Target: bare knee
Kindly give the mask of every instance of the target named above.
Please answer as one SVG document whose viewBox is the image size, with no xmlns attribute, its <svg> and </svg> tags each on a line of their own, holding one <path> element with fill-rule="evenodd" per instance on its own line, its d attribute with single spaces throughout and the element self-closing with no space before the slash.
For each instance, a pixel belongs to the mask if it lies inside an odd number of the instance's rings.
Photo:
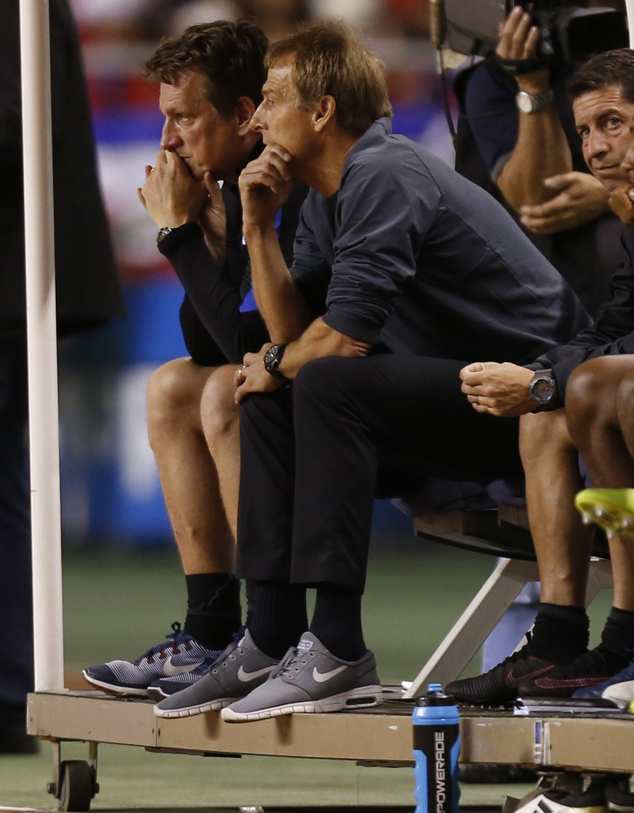
<svg viewBox="0 0 634 813">
<path fill-rule="evenodd" d="M 198 367 L 189 359 L 182 358 L 173 360 L 163 365 L 153 372 L 148 382 L 147 391 L 147 417 L 150 442 L 153 445 L 156 438 L 174 426 L 182 426 L 193 421 L 199 423 L 198 408 L 204 383 L 209 373 L 209 369 Z"/>
<path fill-rule="evenodd" d="M 228 365 L 218 369 L 208 378 L 203 391 L 200 406 L 200 411 L 202 427 L 210 449 L 220 441 L 225 441 L 229 438 L 239 440 L 239 408 L 235 402 L 235 390 L 234 379 L 236 367 Z"/>
<path fill-rule="evenodd" d="M 577 442 L 584 439 L 591 430 L 601 419 L 601 415 L 604 410 L 605 396 L 604 388 L 605 380 L 602 364 L 603 359 L 594 359 L 584 363 L 575 369 L 569 377 L 566 389 L 566 409 L 568 429 L 573 441 Z"/>
<path fill-rule="evenodd" d="M 632 414 L 634 410 L 634 370 L 630 373 L 625 374 L 618 388 L 616 398 L 616 406 L 620 425 L 625 426 L 633 422 Z"/>
<path fill-rule="evenodd" d="M 557 410 L 553 412 L 540 412 L 523 415 L 520 420 L 520 455 L 525 469 L 542 458 L 544 454 L 565 454 L 574 448 L 566 426 L 566 418 L 564 410 Z"/>
</svg>

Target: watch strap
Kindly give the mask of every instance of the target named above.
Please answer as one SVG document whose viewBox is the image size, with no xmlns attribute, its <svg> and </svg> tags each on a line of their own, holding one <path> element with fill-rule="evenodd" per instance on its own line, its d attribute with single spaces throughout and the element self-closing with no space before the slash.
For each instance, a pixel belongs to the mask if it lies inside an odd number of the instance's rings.
<svg viewBox="0 0 634 813">
<path fill-rule="evenodd" d="M 274 344 L 267 350 L 264 356 L 264 366 L 268 373 L 277 379 L 288 383 L 289 379 L 278 369 L 287 346 L 287 342 L 282 344 Z"/>
<path fill-rule="evenodd" d="M 516 97 L 516 101 L 520 110 L 527 113 L 535 113 L 554 100 L 554 93 L 551 87 L 550 89 L 538 94 L 531 94 L 526 91 L 520 91 Z M 518 100 L 522 98 L 530 99 L 531 103 L 530 110 L 525 110 L 520 104 Z"/>
</svg>

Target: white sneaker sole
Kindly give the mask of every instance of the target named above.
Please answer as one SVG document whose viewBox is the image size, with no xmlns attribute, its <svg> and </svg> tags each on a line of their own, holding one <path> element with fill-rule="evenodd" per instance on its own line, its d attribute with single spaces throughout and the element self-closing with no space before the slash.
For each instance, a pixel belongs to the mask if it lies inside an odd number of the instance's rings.
<svg viewBox="0 0 634 813">
<path fill-rule="evenodd" d="M 322 713 L 333 712 L 341 710 L 374 707 L 383 703 L 383 694 L 381 686 L 365 686 L 323 699 L 300 703 L 292 703 L 251 712 L 237 712 L 230 708 L 224 708 L 221 713 L 222 719 L 228 722 L 247 722 L 261 720 L 293 713 Z"/>
<path fill-rule="evenodd" d="M 144 697 L 148 697 L 148 691 L 147 687 L 143 687 L 135 688 L 118 686 L 100 681 L 86 674 L 86 670 L 82 670 L 82 674 L 85 680 L 92 685 L 103 690 L 105 692 L 114 695 L 123 697 L 127 696 Z"/>
<path fill-rule="evenodd" d="M 615 684 L 606 688 L 603 693 L 603 697 L 614 701 L 626 708 L 634 698 L 634 681 L 630 680 Z"/>
<path fill-rule="evenodd" d="M 153 709 L 155 716 L 162 718 L 181 718 L 194 716 L 211 711 L 217 711 L 242 698 L 225 698 L 198 705 L 176 709 L 162 709 L 155 705 Z"/>
<path fill-rule="evenodd" d="M 545 795 L 540 793 L 534 797 L 528 802 L 518 807 L 516 813 L 606 813 L 606 807 L 602 805 L 598 806 L 576 807 L 563 804 L 545 797 Z"/>
</svg>

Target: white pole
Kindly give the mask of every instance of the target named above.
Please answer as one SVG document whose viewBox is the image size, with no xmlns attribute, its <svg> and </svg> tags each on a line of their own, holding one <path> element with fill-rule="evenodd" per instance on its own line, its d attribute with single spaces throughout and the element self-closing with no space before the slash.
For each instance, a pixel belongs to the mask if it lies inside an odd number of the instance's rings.
<svg viewBox="0 0 634 813">
<path fill-rule="evenodd" d="M 30 457 L 34 611 L 35 691 L 63 689 L 63 641 L 59 441 L 53 211 L 52 133 L 51 118 L 49 18 L 48 0 L 20 0 L 25 222 Z"/>
<path fill-rule="evenodd" d="M 626 0 L 626 11 L 629 27 L 630 44 L 630 48 L 634 48 L 634 0 Z"/>
</svg>

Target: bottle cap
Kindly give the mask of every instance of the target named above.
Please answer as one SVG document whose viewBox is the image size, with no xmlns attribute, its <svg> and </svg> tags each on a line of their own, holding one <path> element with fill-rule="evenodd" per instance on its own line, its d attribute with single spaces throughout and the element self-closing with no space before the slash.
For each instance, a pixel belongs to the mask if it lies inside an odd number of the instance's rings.
<svg viewBox="0 0 634 813">
<path fill-rule="evenodd" d="M 429 683 L 427 689 L 427 694 L 417 698 L 416 706 L 435 706 L 440 705 L 445 706 L 454 705 L 454 700 L 449 695 L 444 694 L 442 684 L 438 683 Z"/>
</svg>

